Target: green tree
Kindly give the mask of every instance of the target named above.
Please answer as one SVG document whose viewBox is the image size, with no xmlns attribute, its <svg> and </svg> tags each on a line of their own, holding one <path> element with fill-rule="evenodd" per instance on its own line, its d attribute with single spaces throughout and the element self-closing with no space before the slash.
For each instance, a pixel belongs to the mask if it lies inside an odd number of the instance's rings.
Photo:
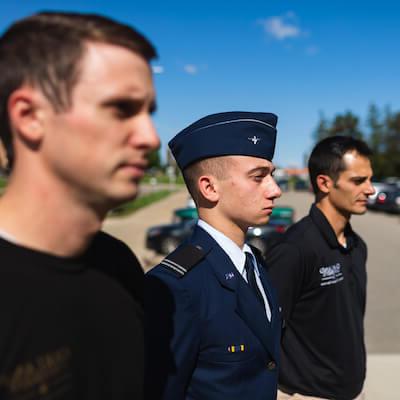
<svg viewBox="0 0 400 400">
<path fill-rule="evenodd" d="M 325 117 L 323 113 L 320 110 L 319 115 L 319 121 L 317 127 L 314 132 L 314 138 L 316 142 L 318 142 L 323 139 L 329 136 L 330 136 L 328 124 L 328 122 Z"/>
<path fill-rule="evenodd" d="M 161 169 L 161 162 L 160 153 L 159 149 L 152 151 L 148 156 L 149 165 L 148 168 L 154 168 Z"/>
<path fill-rule="evenodd" d="M 344 114 L 337 114 L 335 117 L 329 130 L 330 132 L 330 136 L 338 135 L 349 136 L 359 139 L 363 139 L 363 135 L 359 128 L 359 118 L 349 111 Z"/>
<path fill-rule="evenodd" d="M 385 161 L 386 159 L 385 174 L 387 176 L 400 176 L 400 112 L 390 115 L 386 122 L 387 124 L 387 131 L 385 141 Z"/>
<path fill-rule="evenodd" d="M 386 164 L 384 152 L 385 152 L 385 138 L 386 132 L 385 123 L 378 108 L 375 104 L 371 104 L 368 110 L 367 119 L 367 125 L 369 128 L 369 145 L 373 153 L 371 160 L 374 173 L 375 177 L 382 178 L 385 174 L 385 164 Z"/>
</svg>

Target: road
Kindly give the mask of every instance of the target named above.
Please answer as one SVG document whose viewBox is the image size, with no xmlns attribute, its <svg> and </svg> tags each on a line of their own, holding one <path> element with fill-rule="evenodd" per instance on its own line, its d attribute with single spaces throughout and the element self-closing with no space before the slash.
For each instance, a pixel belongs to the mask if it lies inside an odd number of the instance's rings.
<svg viewBox="0 0 400 400">
<path fill-rule="evenodd" d="M 366 341 L 368 356 L 367 400 L 399 400 L 396 382 L 400 368 L 400 256 L 400 217 L 391 215 L 368 211 L 366 215 L 352 217 L 352 228 L 359 233 L 367 243 L 369 252 L 367 268 L 368 272 L 368 289 L 367 308 L 365 324 L 366 330 Z M 161 260 L 161 257 L 145 249 L 144 244 L 145 231 L 149 226 L 171 222 L 172 209 L 184 206 L 188 196 L 184 189 L 165 199 L 122 219 L 110 218 L 105 221 L 104 229 L 125 241 L 140 258 L 146 270 Z M 277 203 L 294 207 L 296 221 L 307 214 L 313 199 L 312 194 L 305 192 L 285 192 L 282 197 Z"/>
</svg>

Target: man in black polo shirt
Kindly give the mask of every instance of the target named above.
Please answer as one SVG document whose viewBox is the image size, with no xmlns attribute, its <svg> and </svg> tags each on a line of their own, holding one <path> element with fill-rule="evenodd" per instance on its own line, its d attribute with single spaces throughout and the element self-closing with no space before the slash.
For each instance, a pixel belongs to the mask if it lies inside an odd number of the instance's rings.
<svg viewBox="0 0 400 400">
<path fill-rule="evenodd" d="M 336 136 L 320 141 L 313 150 L 309 160 L 309 173 L 315 196 L 315 201 L 308 215 L 289 229 L 281 242 L 271 249 L 267 255 L 270 277 L 278 290 L 283 317 L 286 321 L 286 328 L 283 334 L 278 399 L 316 398 L 342 400 L 361 399 L 366 367 L 363 320 L 365 312 L 366 292 L 366 267 L 367 251 L 366 244 L 352 229 L 349 223 L 352 214 L 363 214 L 366 210 L 368 196 L 375 192 L 371 183 L 372 171 L 369 157 L 371 152 L 364 142 L 350 137 Z"/>
</svg>

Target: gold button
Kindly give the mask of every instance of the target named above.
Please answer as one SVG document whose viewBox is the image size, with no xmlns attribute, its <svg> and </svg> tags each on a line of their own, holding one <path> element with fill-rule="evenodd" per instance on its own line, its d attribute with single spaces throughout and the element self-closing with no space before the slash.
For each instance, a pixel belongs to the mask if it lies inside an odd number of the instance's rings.
<svg viewBox="0 0 400 400">
<path fill-rule="evenodd" d="M 270 370 L 274 370 L 276 367 L 276 363 L 273 361 L 269 361 L 267 364 L 267 369 Z"/>
</svg>

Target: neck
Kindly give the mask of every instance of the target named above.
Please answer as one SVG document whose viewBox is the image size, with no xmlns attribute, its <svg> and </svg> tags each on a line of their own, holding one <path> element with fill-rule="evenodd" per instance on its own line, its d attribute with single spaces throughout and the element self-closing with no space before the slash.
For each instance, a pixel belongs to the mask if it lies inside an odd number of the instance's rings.
<svg viewBox="0 0 400 400">
<path fill-rule="evenodd" d="M 232 221 L 228 220 L 212 210 L 213 209 L 199 208 L 198 210 L 199 218 L 200 218 L 219 231 L 229 238 L 241 248 L 242 248 L 245 242 L 245 238 L 247 230 L 247 228 L 244 229 L 240 227 Z"/>
<path fill-rule="evenodd" d="M 77 256 L 84 252 L 94 235 L 101 227 L 104 213 L 97 213 L 87 205 L 81 204 L 78 200 L 67 193 L 42 185 L 36 180 L 33 185 L 28 179 L 21 183 L 11 178 L 6 191 L 0 200 L 0 229 L 13 237 L 18 244 L 42 251 L 48 252 L 59 256 L 70 257 Z"/>
<path fill-rule="evenodd" d="M 349 221 L 351 216 L 349 213 L 342 212 L 336 208 L 331 205 L 326 199 L 324 199 L 316 203 L 316 205 L 321 211 L 327 219 L 335 233 L 336 236 L 339 243 L 343 245 L 346 244 L 346 239 L 344 234 L 345 228 Z"/>
</svg>

